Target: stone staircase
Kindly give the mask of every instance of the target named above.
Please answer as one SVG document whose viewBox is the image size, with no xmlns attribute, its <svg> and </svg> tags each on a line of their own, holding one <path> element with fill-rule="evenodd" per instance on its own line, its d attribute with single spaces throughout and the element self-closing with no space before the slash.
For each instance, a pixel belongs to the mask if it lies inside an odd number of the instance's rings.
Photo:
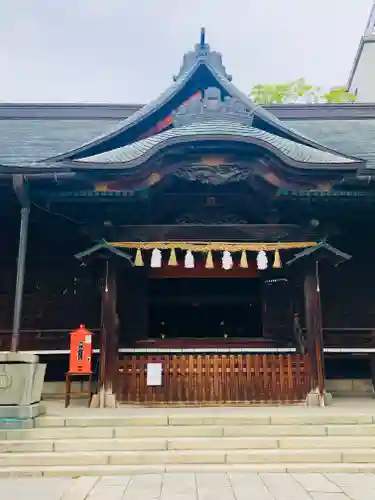
<svg viewBox="0 0 375 500">
<path fill-rule="evenodd" d="M 331 412 L 324 408 L 313 411 L 303 407 L 292 413 L 276 408 L 260 412 L 256 409 L 221 408 L 219 412 L 202 409 L 160 413 L 151 411 L 150 416 L 134 414 L 127 416 L 126 409 L 114 410 L 110 413 L 100 414 L 100 410 L 86 415 L 48 416 L 36 418 L 35 428 L 22 430 L 0 430 L 0 476 L 51 476 L 62 475 L 71 476 L 183 471 L 322 472 L 352 472 L 375 471 L 375 419 L 370 411 L 366 414 Z"/>
</svg>

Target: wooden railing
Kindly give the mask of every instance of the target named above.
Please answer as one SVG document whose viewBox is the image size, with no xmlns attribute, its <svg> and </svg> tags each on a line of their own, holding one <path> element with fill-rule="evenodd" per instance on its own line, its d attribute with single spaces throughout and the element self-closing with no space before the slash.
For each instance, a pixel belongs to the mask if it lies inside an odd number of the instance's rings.
<svg viewBox="0 0 375 500">
<path fill-rule="evenodd" d="M 118 396 L 121 401 L 129 403 L 163 404 L 167 403 L 184 404 L 209 404 L 275 402 L 296 402 L 304 400 L 311 387 L 311 369 L 308 355 L 252 355 L 227 354 L 209 355 L 189 354 L 187 355 L 130 355 L 119 361 L 119 373 L 117 389 Z M 162 363 L 162 386 L 152 387 L 147 385 L 147 363 Z"/>
</svg>

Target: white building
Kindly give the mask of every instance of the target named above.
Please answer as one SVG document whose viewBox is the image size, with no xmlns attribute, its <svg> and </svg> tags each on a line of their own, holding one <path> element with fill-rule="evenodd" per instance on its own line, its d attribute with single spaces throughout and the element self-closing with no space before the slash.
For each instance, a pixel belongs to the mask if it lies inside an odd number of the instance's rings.
<svg viewBox="0 0 375 500">
<path fill-rule="evenodd" d="M 349 78 L 347 85 L 347 89 L 357 94 L 357 101 L 362 102 L 375 102 L 375 2 L 374 2 L 364 34 L 361 39 Z"/>
</svg>

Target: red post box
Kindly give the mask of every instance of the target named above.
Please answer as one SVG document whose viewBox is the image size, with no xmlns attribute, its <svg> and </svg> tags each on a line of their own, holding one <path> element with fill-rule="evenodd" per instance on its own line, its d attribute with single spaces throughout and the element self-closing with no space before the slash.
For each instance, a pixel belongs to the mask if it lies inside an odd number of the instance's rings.
<svg viewBox="0 0 375 500">
<path fill-rule="evenodd" d="M 85 328 L 84 325 L 80 325 L 80 328 L 70 333 L 70 350 L 69 373 L 80 374 L 78 373 L 87 374 L 92 374 L 92 333 Z"/>
</svg>

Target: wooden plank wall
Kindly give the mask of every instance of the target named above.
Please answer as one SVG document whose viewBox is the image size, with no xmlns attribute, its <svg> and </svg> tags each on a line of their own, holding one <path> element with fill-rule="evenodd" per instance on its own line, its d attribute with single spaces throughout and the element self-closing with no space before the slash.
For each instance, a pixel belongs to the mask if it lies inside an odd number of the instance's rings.
<svg viewBox="0 0 375 500">
<path fill-rule="evenodd" d="M 119 361 L 119 372 L 117 392 L 120 401 L 130 403 L 163 404 L 167 403 L 182 404 L 207 404 L 279 402 L 296 402 L 304 400 L 311 387 L 311 370 L 309 358 L 305 355 L 251 355 L 230 354 L 206 355 L 189 354 L 187 355 L 129 355 Z M 163 385 L 158 387 L 147 387 L 147 363 L 163 363 Z"/>
</svg>

